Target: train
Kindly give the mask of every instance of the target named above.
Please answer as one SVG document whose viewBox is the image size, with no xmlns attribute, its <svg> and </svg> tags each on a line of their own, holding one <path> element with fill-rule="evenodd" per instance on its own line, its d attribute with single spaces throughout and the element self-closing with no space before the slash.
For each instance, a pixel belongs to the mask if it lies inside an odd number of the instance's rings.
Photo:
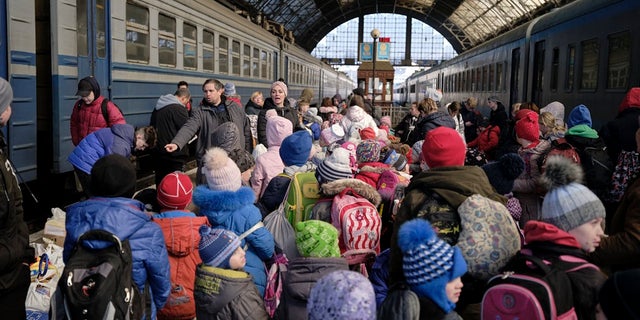
<svg viewBox="0 0 640 320">
<path fill-rule="evenodd" d="M 13 114 L 10 123 L 3 129 L 8 141 L 9 155 L 22 183 L 35 189 L 36 196 L 58 199 L 74 189 L 72 167 L 66 159 L 74 147 L 71 141 L 69 125 L 72 109 L 78 98 L 75 94 L 79 79 L 92 74 L 100 83 L 101 93 L 119 106 L 127 122 L 135 126 L 148 125 L 151 112 L 160 95 L 175 92 L 179 81 L 188 81 L 195 104 L 202 98 L 201 86 L 208 77 L 233 83 L 244 104 L 253 91 L 261 91 L 268 98 L 271 83 L 282 78 L 288 85 L 289 97 L 298 98 L 304 88 L 314 89 L 314 103 L 339 93 L 345 98 L 356 85 L 346 74 L 319 60 L 296 44 L 291 32 L 286 32 L 269 22 L 259 23 L 215 1 L 206 0 L 178 1 L 144 0 L 80 0 L 74 1 L 0 0 L 0 76 L 8 80 L 14 88 Z"/>
<path fill-rule="evenodd" d="M 541 108 L 553 101 L 563 102 L 567 115 L 574 106 L 584 104 L 590 109 L 593 120 L 593 127 L 597 129 L 617 115 L 618 106 L 630 88 L 640 86 L 640 62 L 637 58 L 640 54 L 640 20 L 636 16 L 640 9 L 640 0 L 577 0 L 531 20 L 487 42 L 429 69 L 416 72 L 395 88 L 396 103 L 402 104 L 421 100 L 429 90 L 440 89 L 443 93 L 442 105 L 452 101 L 465 101 L 470 96 L 478 97 L 480 111 L 487 115 L 490 111 L 486 104 L 487 97 L 497 96 L 508 109 L 516 102 L 534 102 Z"/>
</svg>

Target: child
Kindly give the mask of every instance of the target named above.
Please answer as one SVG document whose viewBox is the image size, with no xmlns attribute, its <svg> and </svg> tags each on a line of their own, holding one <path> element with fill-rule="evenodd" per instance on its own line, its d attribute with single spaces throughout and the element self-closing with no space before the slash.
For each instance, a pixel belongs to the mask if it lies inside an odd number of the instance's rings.
<svg viewBox="0 0 640 320">
<path fill-rule="evenodd" d="M 212 148 L 207 151 L 203 159 L 204 167 L 202 171 L 207 181 L 207 185 L 198 186 L 194 192 L 193 202 L 200 208 L 200 214 L 207 217 L 212 226 L 225 228 L 240 235 L 260 223 L 262 219 L 260 212 L 254 204 L 256 197 L 250 188 L 242 186 L 241 174 L 237 165 L 228 157 L 226 152 L 220 148 Z M 273 237 L 265 227 L 259 227 L 242 240 L 242 245 L 248 245 L 246 256 L 247 263 L 246 271 L 251 274 L 260 294 L 263 295 L 267 279 L 264 262 L 273 256 L 275 246 Z"/>
<path fill-rule="evenodd" d="M 160 213 L 154 215 L 153 219 L 160 227 L 164 235 L 164 239 L 169 255 L 169 261 L 171 273 L 171 293 L 164 308 L 158 312 L 158 319 L 192 319 L 196 316 L 193 292 L 196 266 L 202 262 L 197 250 L 200 239 L 199 231 L 200 226 L 209 224 L 206 217 L 198 217 L 186 209 L 191 202 L 193 187 L 190 177 L 184 173 L 174 172 L 165 176 L 157 187 L 157 201 L 160 207 Z"/>
<path fill-rule="evenodd" d="M 380 161 L 381 145 L 375 140 L 369 139 L 361 141 L 357 146 L 356 151 L 356 157 L 358 164 L 359 171 L 355 176 L 355 178 L 363 181 L 375 188 L 377 188 L 378 181 L 382 172 L 388 170 L 390 166 L 381 162 Z"/>
<path fill-rule="evenodd" d="M 411 289 L 421 299 L 421 308 L 420 312 L 421 318 L 430 319 L 462 319 L 455 316 L 455 305 L 459 298 L 463 286 L 461 278 L 467 271 L 467 265 L 459 248 L 455 246 L 451 246 L 442 240 L 438 238 L 431 224 L 426 220 L 418 218 L 405 223 L 400 227 L 398 237 L 398 245 L 402 253 L 402 266 L 406 281 Z"/>
<path fill-rule="evenodd" d="M 246 264 L 245 253 L 241 246 L 241 241 L 233 232 L 223 229 L 212 229 L 206 226 L 200 226 L 200 237 L 199 252 L 203 262 L 197 267 L 195 285 L 196 314 L 198 319 L 269 319 L 263 300 L 256 288 L 249 274 L 241 270 Z"/>
<path fill-rule="evenodd" d="M 375 295 L 371 284 L 368 279 L 358 272 L 339 270 L 330 273 L 321 278 L 312 288 L 307 306 L 307 312 L 310 320 L 371 320 L 376 319 L 376 310 Z"/>
<path fill-rule="evenodd" d="M 270 112 L 266 122 L 266 138 L 268 141 L 268 147 L 267 151 L 256 158 L 256 166 L 251 179 L 251 188 L 253 189 L 256 198 L 260 198 L 272 178 L 281 173 L 285 165 L 280 158 L 279 151 L 282 141 L 293 132 L 293 126 L 288 119 L 275 115 Z"/>
</svg>

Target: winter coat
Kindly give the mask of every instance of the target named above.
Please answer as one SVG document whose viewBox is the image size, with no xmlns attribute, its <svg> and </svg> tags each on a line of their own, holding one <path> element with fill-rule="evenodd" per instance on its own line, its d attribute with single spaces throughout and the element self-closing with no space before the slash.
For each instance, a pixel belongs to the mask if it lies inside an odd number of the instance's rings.
<svg viewBox="0 0 640 320">
<path fill-rule="evenodd" d="M 359 179 L 340 179 L 325 183 L 320 186 L 320 199 L 312 209 L 312 216 L 316 219 L 331 223 L 331 213 L 333 198 L 346 188 L 352 188 L 354 191 L 377 207 L 382 202 L 381 197 L 376 188 Z"/>
<path fill-rule="evenodd" d="M 476 109 L 470 110 L 464 107 L 459 111 L 462 115 L 465 122 L 465 140 L 470 141 L 474 140 L 477 136 L 477 131 L 478 125 L 484 118 L 482 114 L 478 111 Z M 470 122 L 471 124 L 470 126 L 466 126 L 466 122 Z"/>
<path fill-rule="evenodd" d="M 344 129 L 347 136 L 353 136 L 355 132 L 368 127 L 372 128 L 375 132 L 375 136 L 378 136 L 378 127 L 372 116 L 368 114 L 361 108 L 357 106 L 350 106 L 347 110 L 347 115 L 341 119 L 341 124 Z"/>
<path fill-rule="evenodd" d="M 568 256 L 585 260 L 587 259 L 586 253 L 581 249 L 581 246 L 575 237 L 567 232 L 562 230 L 551 224 L 539 221 L 530 221 L 525 226 L 524 230 L 526 243 L 524 250 L 530 250 L 531 254 L 544 260 L 551 260 L 558 259 L 562 256 Z M 567 273 L 571 282 L 574 305 L 578 318 L 582 320 L 595 320 L 595 309 L 598 302 L 598 295 L 601 287 L 607 277 L 595 265 Z"/>
<path fill-rule="evenodd" d="M 126 123 L 123 115 L 116 105 L 110 101 L 107 104 L 107 114 L 109 118 L 108 124 L 102 112 L 102 101 L 106 98 L 101 95 L 100 87 L 95 78 L 88 78 L 93 89 L 94 97 L 94 101 L 87 105 L 81 98 L 75 103 L 72 112 L 70 122 L 70 129 L 73 145 L 77 146 L 84 137 L 97 130 L 116 124 L 122 124 Z"/>
<path fill-rule="evenodd" d="M 27 225 L 24 221 L 24 213 L 22 205 L 22 194 L 15 173 L 15 169 L 8 159 L 6 151 L 7 146 L 5 140 L 4 135 L 0 130 L 0 161 L 3 165 L 0 166 L 0 173 L 2 181 L 1 188 L 4 193 L 4 197 L 0 197 L 0 292 L 10 292 L 13 290 L 21 290 L 19 287 L 21 283 L 29 282 L 30 280 L 20 279 L 21 275 L 25 276 L 27 267 L 23 267 L 23 263 L 29 264 L 33 262 L 35 253 L 33 248 L 29 246 L 29 232 Z"/>
<path fill-rule="evenodd" d="M 135 141 L 135 129 L 130 124 L 117 124 L 109 128 L 104 128 L 90 134 L 82 140 L 70 154 L 68 160 L 74 167 L 90 175 L 93 166 L 97 160 L 104 156 L 111 154 L 118 154 L 128 158 L 131 154 Z"/>
<path fill-rule="evenodd" d="M 251 320 L 270 319 L 265 308 L 263 299 L 258 292 L 249 274 L 245 272 L 227 269 L 223 269 L 202 265 L 197 266 L 196 272 L 195 293 L 197 319 L 214 320 Z"/>
<path fill-rule="evenodd" d="M 603 237 L 598 248 L 591 255 L 592 261 L 598 265 L 610 268 L 612 272 L 635 268 L 640 268 L 640 179 L 636 179 L 627 189 L 611 221 L 607 226 L 608 237 Z"/>
<path fill-rule="evenodd" d="M 375 261 L 372 267 L 372 270 L 369 276 L 369 280 L 370 280 L 374 289 L 376 296 L 376 302 L 377 306 L 381 306 L 387 295 L 389 289 L 387 283 L 389 276 L 390 249 L 386 249 L 377 256 Z"/>
<path fill-rule="evenodd" d="M 242 187 L 236 191 L 219 191 L 211 190 L 204 186 L 197 186 L 194 192 L 193 203 L 200 208 L 200 214 L 206 216 L 213 227 L 221 227 L 240 235 L 262 220 L 260 212 L 254 204 L 255 196 L 252 190 L 247 187 Z M 245 270 L 251 274 L 261 296 L 263 297 L 267 280 L 264 262 L 273 256 L 275 246 L 273 236 L 266 228 L 260 227 L 245 238 L 242 242 L 242 248 L 247 244 Z"/>
<path fill-rule="evenodd" d="M 438 127 L 444 126 L 455 130 L 455 121 L 447 112 L 438 111 L 433 113 L 429 114 L 424 117 L 424 121 L 420 125 L 420 140 L 424 139 L 424 138 L 428 132 Z"/>
<path fill-rule="evenodd" d="M 307 320 L 308 316 L 306 308 L 308 299 L 312 288 L 318 280 L 328 273 L 339 270 L 348 270 L 348 266 L 347 261 L 343 258 L 321 258 L 301 257 L 290 261 L 284 276 L 284 285 L 282 290 L 280 303 L 278 307 L 276 317 L 280 320 Z"/>
<path fill-rule="evenodd" d="M 481 151 L 485 152 L 490 159 L 495 159 L 494 154 L 495 154 L 494 149 L 498 146 L 500 138 L 500 134 L 501 130 L 499 126 L 490 125 L 486 128 L 480 133 L 476 139 L 472 141 L 467 144 L 468 147 L 477 147 Z M 491 156 L 488 155 L 491 154 Z"/>
<path fill-rule="evenodd" d="M 101 229 L 112 233 L 122 240 L 128 239 L 131 249 L 133 261 L 132 277 L 140 292 L 144 292 L 146 283 L 149 284 L 152 301 L 152 310 L 151 319 L 155 319 L 156 311 L 164 306 L 171 289 L 171 276 L 167 250 L 164 237 L 161 228 L 155 223 L 151 221 L 151 216 L 144 212 L 144 206 L 140 201 L 120 197 L 114 198 L 93 197 L 88 200 L 71 205 L 66 211 L 66 235 L 64 243 L 63 259 L 66 264 L 69 259 L 73 248 L 79 237 L 87 231 Z M 105 242 L 96 240 L 84 243 L 91 248 L 104 248 Z"/>
<path fill-rule="evenodd" d="M 400 142 L 405 143 L 411 146 L 413 143 L 407 143 L 408 140 L 412 131 L 415 131 L 416 125 L 419 121 L 418 117 L 414 116 L 409 112 L 396 126 L 394 129 L 394 133 L 400 140 Z M 420 140 L 422 139 L 417 139 Z"/>
<path fill-rule="evenodd" d="M 269 146 L 267 152 L 257 157 L 255 167 L 251 177 L 251 186 L 255 193 L 257 198 L 261 198 L 271 179 L 282 172 L 285 166 L 280 156 L 279 152 L 282 141 L 292 133 L 286 132 L 279 132 L 276 126 L 270 126 L 267 137 Z M 276 121 L 287 121 L 278 117 Z"/>
<path fill-rule="evenodd" d="M 158 313 L 158 319 L 192 319 L 196 317 L 194 295 L 194 287 L 196 267 L 202 262 L 199 254 L 198 247 L 200 240 L 199 230 L 200 226 L 209 224 L 206 217 L 197 217 L 191 212 L 175 210 L 162 212 L 153 216 L 153 221 L 159 225 L 163 233 L 168 254 L 171 274 L 171 292 L 165 305 Z"/>
<path fill-rule="evenodd" d="M 375 189 L 377 189 L 378 181 L 382 173 L 387 170 L 390 170 L 390 166 L 386 164 L 379 162 L 370 162 L 366 163 L 360 163 L 359 166 L 360 167 L 358 173 L 355 174 L 354 178 L 362 181 L 370 185 Z"/>
<path fill-rule="evenodd" d="M 621 151 L 637 151 L 636 146 L 635 133 L 639 127 L 640 107 L 640 88 L 632 88 L 627 94 L 621 104 L 616 118 L 605 124 L 600 131 L 600 135 L 607 146 L 607 150 L 613 162 L 616 162 Z"/>
<path fill-rule="evenodd" d="M 182 159 L 186 161 L 188 154 L 188 148 L 184 148 L 171 153 L 167 152 L 164 147 L 169 144 L 189 118 L 188 112 L 185 106 L 181 104 L 175 95 L 171 94 L 167 94 L 160 97 L 157 102 L 150 119 L 150 125 L 156 129 L 157 133 L 157 142 L 156 146 L 153 150 L 154 156 L 172 159 Z"/>
<path fill-rule="evenodd" d="M 330 119 L 330 115 L 333 113 L 337 113 L 339 111 L 337 106 L 320 106 L 319 110 L 319 114 L 323 120 L 323 121 L 327 121 Z"/>
<path fill-rule="evenodd" d="M 519 177 L 515 179 L 514 183 L 513 192 L 514 196 L 519 200 L 522 208 L 522 214 L 519 226 L 524 227 L 527 221 L 532 220 L 539 220 L 541 212 L 541 196 L 543 192 L 538 184 L 538 181 L 541 175 L 541 168 L 538 166 L 539 158 L 547 152 L 551 146 L 549 142 L 545 140 L 541 140 L 534 148 L 519 148 L 518 153 L 525 163 L 525 169 Z"/>
<path fill-rule="evenodd" d="M 267 126 L 267 122 L 266 111 L 272 109 L 276 110 L 277 115 L 285 118 L 291 121 L 293 127 L 293 131 L 296 131 L 296 129 L 299 125 L 299 121 L 297 111 L 291 107 L 288 99 L 285 99 L 284 106 L 281 108 L 277 108 L 270 97 L 266 98 L 264 103 L 263 108 L 258 116 L 258 124 L 257 128 L 258 138 L 258 143 L 264 144 L 266 148 L 267 147 L 271 146 L 268 135 L 266 131 Z"/>
<path fill-rule="evenodd" d="M 249 100 L 245 106 L 245 113 L 248 115 L 259 115 L 262 109 L 262 107 L 256 104 L 250 99 Z"/>
</svg>

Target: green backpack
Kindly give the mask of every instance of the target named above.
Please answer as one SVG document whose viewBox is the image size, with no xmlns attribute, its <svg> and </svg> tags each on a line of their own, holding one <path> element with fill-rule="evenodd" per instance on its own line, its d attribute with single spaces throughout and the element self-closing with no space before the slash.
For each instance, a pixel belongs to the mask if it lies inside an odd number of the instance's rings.
<svg viewBox="0 0 640 320">
<path fill-rule="evenodd" d="M 305 221 L 309 219 L 311 215 L 313 207 L 320 198 L 318 181 L 315 176 L 315 172 L 311 171 L 312 172 L 297 172 L 291 177 L 291 181 L 285 203 L 285 212 L 288 220 L 294 227 L 297 222 Z"/>
</svg>

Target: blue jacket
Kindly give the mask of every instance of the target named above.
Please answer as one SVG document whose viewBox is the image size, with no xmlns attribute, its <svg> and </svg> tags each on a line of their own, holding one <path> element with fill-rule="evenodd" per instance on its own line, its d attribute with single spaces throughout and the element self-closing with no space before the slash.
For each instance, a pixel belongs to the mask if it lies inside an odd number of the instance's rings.
<svg viewBox="0 0 640 320">
<path fill-rule="evenodd" d="M 199 186 L 194 190 L 193 201 L 200 209 L 200 214 L 206 216 L 213 227 L 221 227 L 233 231 L 239 236 L 263 219 L 258 208 L 254 205 L 255 195 L 252 189 L 248 187 L 242 187 L 236 191 L 212 191 L 205 186 Z M 269 260 L 273 256 L 275 244 L 272 234 L 265 228 L 261 227 L 245 238 L 242 242 L 242 248 L 248 243 L 248 249 L 246 253 L 246 262 L 245 271 L 252 275 L 261 296 L 263 297 L 267 280 L 265 266 L 263 261 Z"/>
<path fill-rule="evenodd" d="M 65 263 L 69 260 L 70 255 L 77 240 L 82 234 L 90 230 L 102 229 L 117 235 L 121 240 L 128 239 L 132 250 L 133 266 L 133 279 L 141 292 L 145 289 L 145 281 L 149 283 L 152 300 L 152 315 L 151 319 L 155 319 L 156 310 L 163 307 L 171 290 L 169 264 L 168 255 L 162 231 L 158 225 L 151 220 L 151 216 L 143 211 L 145 206 L 139 201 L 125 198 L 109 198 L 93 197 L 88 200 L 77 203 L 69 207 L 66 214 L 66 236 L 64 244 L 63 259 Z M 85 244 L 91 248 L 100 248 L 105 246 L 105 242 L 97 241 L 89 241 Z"/>
<path fill-rule="evenodd" d="M 68 157 L 68 161 L 75 167 L 89 175 L 93 166 L 96 161 L 102 157 L 113 153 L 121 155 L 128 158 L 134 145 L 135 137 L 135 131 L 134 127 L 128 124 L 116 124 L 111 127 L 98 130 L 88 135 L 83 139 L 80 142 Z"/>
</svg>

